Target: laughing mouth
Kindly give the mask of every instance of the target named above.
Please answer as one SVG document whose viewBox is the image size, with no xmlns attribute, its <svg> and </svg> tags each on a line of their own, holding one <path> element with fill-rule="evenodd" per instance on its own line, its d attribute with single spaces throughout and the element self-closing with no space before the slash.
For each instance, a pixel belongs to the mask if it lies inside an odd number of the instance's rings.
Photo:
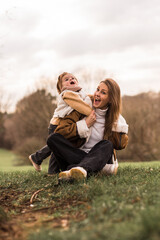
<svg viewBox="0 0 160 240">
<path fill-rule="evenodd" d="M 76 83 L 73 81 L 70 82 L 71 86 L 72 85 Z"/>
<path fill-rule="evenodd" d="M 100 103 L 101 100 L 99 99 L 95 99 L 95 103 Z"/>
</svg>

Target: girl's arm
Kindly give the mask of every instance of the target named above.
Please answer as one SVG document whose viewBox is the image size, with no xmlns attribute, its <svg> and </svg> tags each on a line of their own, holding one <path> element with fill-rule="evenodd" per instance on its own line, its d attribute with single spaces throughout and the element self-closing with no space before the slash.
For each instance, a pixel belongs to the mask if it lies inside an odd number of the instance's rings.
<svg viewBox="0 0 160 240">
<path fill-rule="evenodd" d="M 80 96 L 72 92 L 65 92 L 63 95 L 63 100 L 72 108 L 80 113 L 84 115 L 89 116 L 92 111 L 92 109 L 90 105 L 92 105 L 92 103 L 89 97 L 88 98 L 88 103 L 87 103 L 80 98 Z"/>
<path fill-rule="evenodd" d="M 69 115 L 67 115 L 63 118 L 58 118 L 54 124 L 58 126 L 57 127 L 55 131 L 55 133 L 58 133 L 62 135 L 66 138 L 70 140 L 82 139 L 84 139 L 88 137 L 90 133 L 89 127 L 85 118 L 85 114 L 87 116 L 87 120 L 92 114 L 92 108 L 85 102 L 79 97 L 80 96 L 71 92 L 65 92 L 63 96 L 64 101 L 74 109 Z M 88 96 L 90 102 L 91 101 L 89 97 Z"/>
</svg>

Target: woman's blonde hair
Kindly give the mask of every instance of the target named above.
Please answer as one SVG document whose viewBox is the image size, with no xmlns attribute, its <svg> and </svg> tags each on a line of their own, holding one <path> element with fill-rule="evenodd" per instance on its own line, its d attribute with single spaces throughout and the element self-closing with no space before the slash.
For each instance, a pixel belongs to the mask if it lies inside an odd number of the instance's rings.
<svg viewBox="0 0 160 240">
<path fill-rule="evenodd" d="M 105 120 L 106 118 L 105 125 L 104 136 L 108 136 L 109 137 L 111 135 L 112 129 L 114 123 L 118 118 L 121 111 L 121 94 L 119 85 L 111 78 L 108 78 L 102 81 L 108 88 L 109 99 L 108 108 L 108 112 L 107 110 L 106 115 Z"/>
</svg>

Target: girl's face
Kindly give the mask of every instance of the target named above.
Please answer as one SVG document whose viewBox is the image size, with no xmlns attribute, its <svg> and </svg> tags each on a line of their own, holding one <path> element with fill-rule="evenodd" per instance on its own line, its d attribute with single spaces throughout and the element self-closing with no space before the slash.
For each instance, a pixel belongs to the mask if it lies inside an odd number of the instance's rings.
<svg viewBox="0 0 160 240">
<path fill-rule="evenodd" d="M 94 94 L 94 98 L 93 105 L 95 108 L 99 108 L 103 110 L 106 109 L 109 101 L 109 93 L 108 93 L 109 91 L 107 85 L 105 83 L 101 82 L 97 88 L 96 92 Z"/>
<path fill-rule="evenodd" d="M 76 78 L 74 77 L 75 76 L 69 73 L 65 75 L 64 75 L 62 79 L 62 89 L 68 87 L 77 87 L 78 86 L 78 82 Z"/>
</svg>

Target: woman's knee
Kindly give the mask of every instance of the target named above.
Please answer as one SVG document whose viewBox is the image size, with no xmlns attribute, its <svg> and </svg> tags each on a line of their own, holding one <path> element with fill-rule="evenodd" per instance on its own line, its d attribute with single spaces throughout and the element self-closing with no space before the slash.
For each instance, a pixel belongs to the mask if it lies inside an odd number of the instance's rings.
<svg viewBox="0 0 160 240">
<path fill-rule="evenodd" d="M 106 140 L 109 147 L 113 149 L 113 143 L 111 141 L 107 140 Z"/>
<path fill-rule="evenodd" d="M 103 140 L 102 139 L 101 144 L 109 148 L 113 149 L 113 143 L 111 141 L 107 140 Z"/>
</svg>

